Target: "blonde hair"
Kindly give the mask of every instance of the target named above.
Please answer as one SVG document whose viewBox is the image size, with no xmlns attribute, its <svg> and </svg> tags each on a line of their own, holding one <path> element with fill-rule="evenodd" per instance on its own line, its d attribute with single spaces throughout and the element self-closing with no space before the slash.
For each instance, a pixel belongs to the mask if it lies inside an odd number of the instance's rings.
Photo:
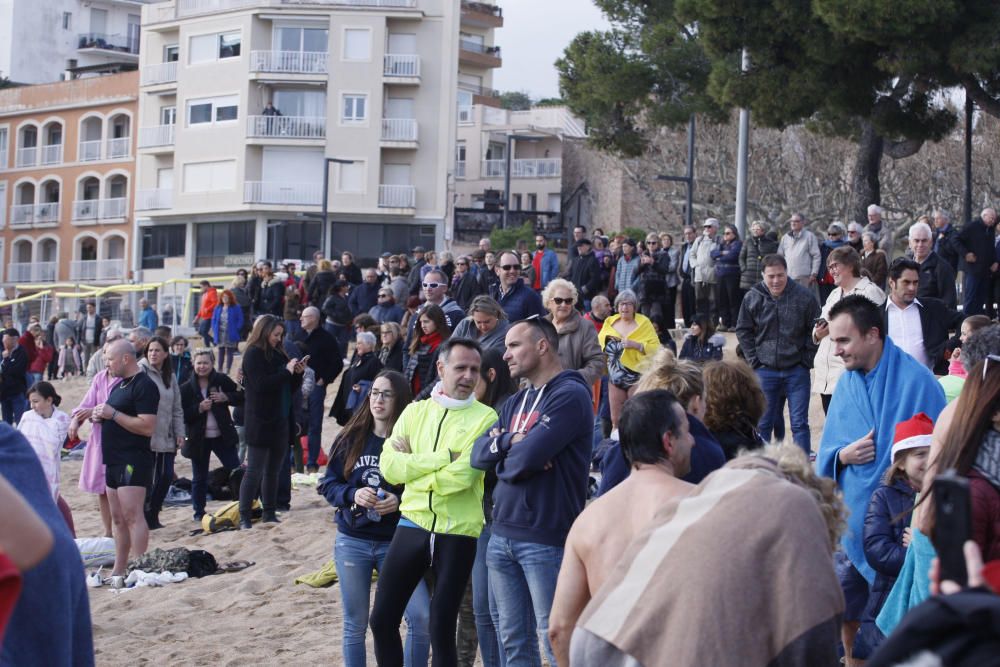
<svg viewBox="0 0 1000 667">
<path fill-rule="evenodd" d="M 636 393 L 658 389 L 665 389 L 671 391 L 686 410 L 693 399 L 704 395 L 704 384 L 700 368 L 695 364 L 686 360 L 679 360 L 670 349 L 664 347 L 657 352 L 645 370 L 636 386 Z"/>
</svg>

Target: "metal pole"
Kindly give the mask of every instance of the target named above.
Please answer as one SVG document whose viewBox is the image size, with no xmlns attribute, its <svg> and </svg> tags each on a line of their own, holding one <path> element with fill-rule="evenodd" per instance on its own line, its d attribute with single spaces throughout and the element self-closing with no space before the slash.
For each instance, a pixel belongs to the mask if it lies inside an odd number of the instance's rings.
<svg viewBox="0 0 1000 667">
<path fill-rule="evenodd" d="M 322 198 L 322 215 L 323 221 L 322 223 L 320 249 L 324 253 L 324 257 L 329 256 L 329 252 L 327 248 L 328 207 L 329 173 L 331 158 L 325 158 L 324 163 L 324 172 Z"/>
<path fill-rule="evenodd" d="M 737 174 L 735 222 L 740 238 L 745 238 L 746 224 L 747 176 L 748 142 L 749 122 L 749 109 L 742 107 L 739 113 L 739 128 Z M 750 61 L 748 52 L 745 47 L 742 52 L 742 64 L 741 71 L 745 72 L 749 69 Z"/>
<path fill-rule="evenodd" d="M 968 93 L 966 93 L 965 108 L 965 181 L 964 204 L 964 222 L 968 223 L 973 218 L 972 205 L 972 152 L 973 148 L 972 141 L 974 108 L 975 104 Z"/>
<path fill-rule="evenodd" d="M 686 226 L 692 226 L 693 222 L 693 198 L 694 176 L 695 144 L 695 116 L 692 114 L 689 121 L 688 136 L 687 184 L 686 211 Z"/>
<path fill-rule="evenodd" d="M 509 133 L 506 137 L 505 170 L 504 179 L 504 205 L 502 213 L 502 221 L 501 228 L 506 230 L 508 221 L 508 211 L 510 206 L 511 196 L 510 190 L 511 178 L 511 156 L 514 136 Z"/>
</svg>

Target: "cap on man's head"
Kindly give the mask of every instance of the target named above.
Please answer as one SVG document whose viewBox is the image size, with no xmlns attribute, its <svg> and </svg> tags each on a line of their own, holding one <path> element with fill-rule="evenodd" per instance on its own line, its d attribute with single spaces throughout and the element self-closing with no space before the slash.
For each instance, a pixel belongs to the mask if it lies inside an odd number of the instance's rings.
<svg viewBox="0 0 1000 667">
<path fill-rule="evenodd" d="M 717 228 L 720 224 L 717 218 L 709 218 L 704 221 L 703 227 L 710 227 Z"/>
</svg>

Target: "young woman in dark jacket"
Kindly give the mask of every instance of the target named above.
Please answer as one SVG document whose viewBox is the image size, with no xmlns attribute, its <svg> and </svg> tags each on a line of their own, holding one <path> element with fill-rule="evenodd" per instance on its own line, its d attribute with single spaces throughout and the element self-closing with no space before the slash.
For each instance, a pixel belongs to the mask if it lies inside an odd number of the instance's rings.
<svg viewBox="0 0 1000 667">
<path fill-rule="evenodd" d="M 711 318 L 706 314 L 697 314 L 694 319 L 689 332 L 685 338 L 678 358 L 703 363 L 714 360 L 721 360 L 723 356 L 723 349 L 725 342 L 725 337 L 720 334 L 716 334 Z"/>
<path fill-rule="evenodd" d="M 194 373 L 190 379 L 180 387 L 186 430 L 186 443 L 181 453 L 192 460 L 192 504 L 195 520 L 200 520 L 205 513 L 206 495 L 210 458 L 213 451 L 229 474 L 241 467 L 237 451 L 239 439 L 229 407 L 243 406 L 245 394 L 229 376 L 213 370 L 214 360 L 212 351 L 206 349 L 197 351 L 193 361 Z"/>
<path fill-rule="evenodd" d="M 339 425 L 344 426 L 356 410 L 348 408 L 349 396 L 356 391 L 362 391 L 361 382 L 372 382 L 382 369 L 382 365 L 375 351 L 376 340 L 374 334 L 366 330 L 357 334 L 356 347 L 353 358 L 341 377 L 339 388 L 330 412 L 330 416 L 334 417 Z"/>
<path fill-rule="evenodd" d="M 278 522 L 276 511 L 279 472 L 282 464 L 282 457 L 287 457 L 294 432 L 294 421 L 292 393 L 299 390 L 307 359 L 289 359 L 283 349 L 282 340 L 285 332 L 283 320 L 273 315 L 262 315 L 255 323 L 248 340 L 242 363 L 245 397 L 245 430 L 248 448 L 247 467 L 240 489 L 240 528 L 251 528 L 251 509 L 253 499 L 261 492 L 264 522 Z"/>
<path fill-rule="evenodd" d="M 411 387 L 412 394 L 419 400 L 423 391 L 427 397 L 437 380 L 436 360 L 438 347 L 451 335 L 443 310 L 437 305 L 428 305 L 420 314 L 415 328 L 412 342 L 408 354 L 404 359 L 404 374 Z"/>
<path fill-rule="evenodd" d="M 372 571 L 381 569 L 400 517 L 399 504 L 402 488 L 388 484 L 381 475 L 379 461 L 385 440 L 411 398 L 407 380 L 395 371 L 382 371 L 374 381 L 371 391 L 358 410 L 341 431 L 333 445 L 327 470 L 317 489 L 337 511 L 335 516 L 337 525 L 334 552 L 344 612 L 342 651 L 346 667 L 364 667 L 366 660 L 365 639 L 369 618 Z M 411 657 L 413 665 L 426 665 L 429 651 L 429 591 L 422 581 L 416 588 L 405 611 L 408 629 L 405 654 Z"/>
<path fill-rule="evenodd" d="M 403 368 L 404 347 L 402 326 L 394 322 L 384 322 L 380 328 L 380 340 L 381 346 L 378 353 L 379 359 L 384 369 L 402 372 Z"/>
</svg>

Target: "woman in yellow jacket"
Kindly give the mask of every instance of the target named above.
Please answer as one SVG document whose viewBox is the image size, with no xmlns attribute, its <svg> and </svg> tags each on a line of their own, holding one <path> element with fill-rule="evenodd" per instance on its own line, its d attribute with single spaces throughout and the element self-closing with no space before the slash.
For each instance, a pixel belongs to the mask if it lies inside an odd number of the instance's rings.
<svg viewBox="0 0 1000 667">
<path fill-rule="evenodd" d="M 651 321 L 645 316 L 637 312 L 637 296 L 632 290 L 626 289 L 617 294 L 614 304 L 617 313 L 605 319 L 598 337 L 606 356 L 609 375 L 608 394 L 612 425 L 615 429 L 625 401 L 632 393 L 648 360 L 656 353 L 660 346 L 659 339 Z"/>
<path fill-rule="evenodd" d="M 434 574 L 430 610 L 431 647 L 435 664 L 457 664 L 456 635 L 457 615 L 475 559 L 477 540 L 483 526 L 483 472 L 470 467 L 470 456 L 474 441 L 498 419 L 495 410 L 475 400 L 474 390 L 479 381 L 480 347 L 475 341 L 454 337 L 440 345 L 437 362 L 439 380 L 428 399 L 410 404 L 399 417 L 381 452 L 380 465 L 382 476 L 390 484 L 405 485 L 400 504 L 401 516 L 380 572 L 370 622 L 378 665 L 402 665 L 404 661 L 399 628 L 407 602 L 429 568 Z"/>
</svg>

